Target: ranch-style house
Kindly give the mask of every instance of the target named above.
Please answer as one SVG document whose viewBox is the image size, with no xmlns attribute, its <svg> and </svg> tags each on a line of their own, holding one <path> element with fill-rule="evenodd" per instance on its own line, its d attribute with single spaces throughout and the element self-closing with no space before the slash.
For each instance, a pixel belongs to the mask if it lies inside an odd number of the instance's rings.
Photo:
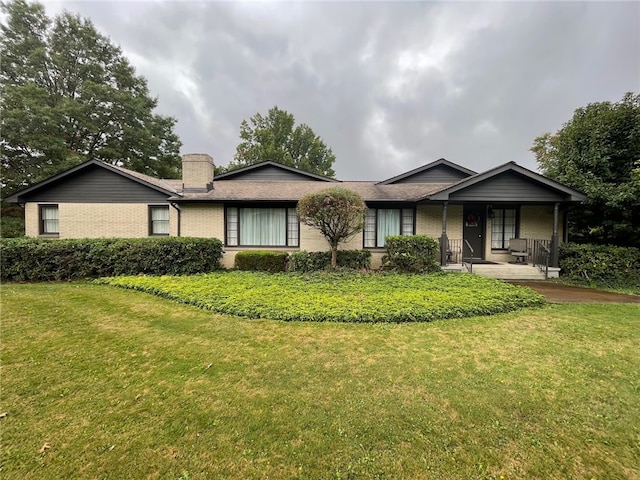
<svg viewBox="0 0 640 480">
<path fill-rule="evenodd" d="M 372 267 L 379 267 L 384 254 L 385 238 L 390 235 L 426 234 L 441 242 L 441 265 L 486 262 L 507 263 L 521 260 L 535 262 L 545 252 L 551 270 L 557 272 L 559 243 L 566 240 L 567 216 L 571 206 L 587 199 L 583 194 L 537 173 L 510 162 L 480 173 L 442 159 L 382 181 L 340 181 L 268 161 L 219 175 L 214 178 L 214 160 L 207 154 L 187 154 L 182 157 L 182 179 L 160 179 L 95 160 L 87 161 L 10 196 L 4 200 L 25 206 L 26 236 L 44 238 L 129 237 L 168 236 L 214 237 L 224 241 L 223 266 L 232 268 L 236 252 L 248 249 L 284 250 L 290 252 L 328 250 L 328 245 L 319 232 L 299 222 L 296 213 L 297 200 L 305 194 L 337 185 L 360 193 L 368 206 L 364 231 L 340 248 L 345 249 L 369 249 L 372 253 Z M 521 258 L 513 255 L 510 245 L 512 239 L 526 239 L 526 254 Z"/>
</svg>

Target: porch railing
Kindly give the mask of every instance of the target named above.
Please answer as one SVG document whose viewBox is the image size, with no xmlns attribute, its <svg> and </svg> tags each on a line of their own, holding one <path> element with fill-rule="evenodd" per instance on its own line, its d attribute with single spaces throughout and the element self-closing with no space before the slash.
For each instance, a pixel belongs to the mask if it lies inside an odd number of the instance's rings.
<svg viewBox="0 0 640 480">
<path fill-rule="evenodd" d="M 469 273 L 473 273 L 473 264 L 474 250 L 470 244 L 466 239 L 464 239 L 464 243 L 468 249 L 470 253 L 469 260 L 469 267 L 468 269 Z M 462 255 L 462 261 L 463 267 L 465 264 L 464 255 Z"/>
<path fill-rule="evenodd" d="M 551 240 L 528 239 L 528 245 L 531 241 L 531 246 L 529 250 L 531 252 L 532 262 L 534 266 L 536 266 L 545 273 L 545 279 L 548 279 L 548 274 L 551 251 Z"/>
</svg>

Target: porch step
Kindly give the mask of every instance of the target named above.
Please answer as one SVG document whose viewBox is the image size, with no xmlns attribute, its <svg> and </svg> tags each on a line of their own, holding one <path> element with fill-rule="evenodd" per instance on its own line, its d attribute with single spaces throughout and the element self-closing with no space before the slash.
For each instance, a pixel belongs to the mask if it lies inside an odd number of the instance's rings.
<svg viewBox="0 0 640 480">
<path fill-rule="evenodd" d="M 473 273 L 479 275 L 496 279 L 513 280 L 544 280 L 546 275 L 537 268 L 532 265 L 498 264 L 489 265 L 485 264 L 479 264 L 477 265 L 473 265 Z"/>
</svg>

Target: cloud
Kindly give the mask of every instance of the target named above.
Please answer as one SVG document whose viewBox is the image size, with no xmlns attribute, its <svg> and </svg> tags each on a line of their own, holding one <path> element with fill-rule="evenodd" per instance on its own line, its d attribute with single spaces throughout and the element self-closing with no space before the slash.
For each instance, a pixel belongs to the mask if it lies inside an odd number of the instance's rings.
<svg viewBox="0 0 640 480">
<path fill-rule="evenodd" d="M 119 44 L 139 73 L 147 78 L 151 92 L 159 97 L 159 112 L 178 118 L 177 131 L 187 152 L 208 152 L 223 166 L 233 158 L 242 120 L 277 105 L 295 115 L 297 123 L 307 123 L 335 152 L 338 179 L 384 179 L 442 157 L 478 171 L 512 160 L 535 170 L 535 159 L 528 149 L 538 134 L 559 129 L 577 108 L 594 101 L 618 101 L 626 91 L 638 91 L 640 80 L 640 4 L 636 2 L 280 2 L 57 2 L 45 3 L 50 15 L 64 8 L 91 18 L 99 30 Z"/>
</svg>

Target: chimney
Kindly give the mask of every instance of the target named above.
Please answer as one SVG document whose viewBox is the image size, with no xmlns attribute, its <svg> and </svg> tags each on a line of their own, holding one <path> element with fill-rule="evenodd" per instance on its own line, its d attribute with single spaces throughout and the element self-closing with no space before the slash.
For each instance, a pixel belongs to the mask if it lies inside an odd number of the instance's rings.
<svg viewBox="0 0 640 480">
<path fill-rule="evenodd" d="M 182 169 L 183 193 L 205 193 L 209 191 L 213 188 L 214 170 L 214 165 L 213 158 L 207 154 L 186 154 L 182 156 Z"/>
</svg>

